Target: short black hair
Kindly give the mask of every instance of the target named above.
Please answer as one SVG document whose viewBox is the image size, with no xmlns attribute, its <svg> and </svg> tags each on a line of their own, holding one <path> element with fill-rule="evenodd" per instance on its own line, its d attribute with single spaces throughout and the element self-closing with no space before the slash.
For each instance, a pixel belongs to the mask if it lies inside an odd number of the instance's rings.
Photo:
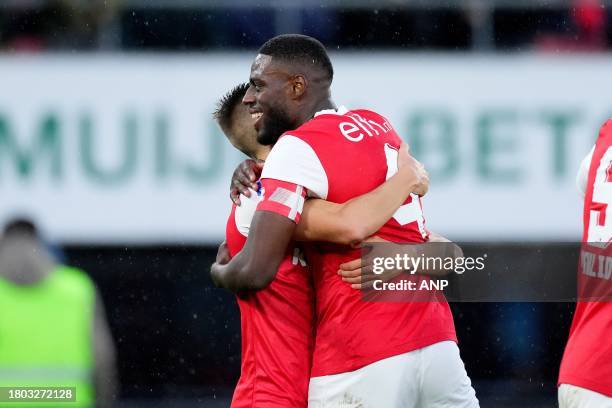
<svg viewBox="0 0 612 408">
<path fill-rule="evenodd" d="M 309 64 L 320 67 L 326 73 L 327 79 L 331 82 L 333 78 L 333 67 L 331 61 L 323 44 L 315 38 L 309 36 L 297 34 L 284 34 L 275 37 L 269 40 L 260 47 L 259 53 L 290 62 L 298 62 L 304 64 Z"/>
<path fill-rule="evenodd" d="M 217 108 L 213 114 L 213 116 L 222 128 L 226 129 L 230 127 L 232 115 L 235 109 L 241 102 L 249 87 L 249 83 L 241 83 L 233 88 L 220 98 L 217 104 Z"/>
<path fill-rule="evenodd" d="M 38 237 L 38 231 L 33 221 L 27 218 L 14 218 L 7 223 L 4 228 L 3 235 L 7 236 L 15 234 L 21 234 L 33 237 Z"/>
</svg>

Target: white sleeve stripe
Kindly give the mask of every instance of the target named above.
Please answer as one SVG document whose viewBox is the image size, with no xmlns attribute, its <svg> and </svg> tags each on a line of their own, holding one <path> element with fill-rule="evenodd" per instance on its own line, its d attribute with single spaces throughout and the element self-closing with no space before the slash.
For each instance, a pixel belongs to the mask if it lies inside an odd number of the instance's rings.
<svg viewBox="0 0 612 408">
<path fill-rule="evenodd" d="M 269 200 L 272 201 L 277 202 L 284 205 L 288 207 L 292 207 L 292 202 L 296 200 L 293 197 L 295 193 L 281 187 L 279 187 L 274 191 Z"/>
<path fill-rule="evenodd" d="M 293 193 L 293 194 L 295 198 L 295 202 L 290 211 L 289 216 L 290 219 L 295 219 L 298 211 L 299 211 L 300 215 L 303 207 L 304 199 L 302 196 L 303 187 L 300 185 L 298 185 L 295 193 Z"/>
</svg>

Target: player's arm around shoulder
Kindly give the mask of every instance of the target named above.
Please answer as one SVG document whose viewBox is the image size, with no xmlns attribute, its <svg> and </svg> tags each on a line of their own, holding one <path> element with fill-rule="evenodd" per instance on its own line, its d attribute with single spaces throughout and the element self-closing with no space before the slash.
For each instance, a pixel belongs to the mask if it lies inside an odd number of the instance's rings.
<svg viewBox="0 0 612 408">
<path fill-rule="evenodd" d="M 301 241 L 324 241 L 347 245 L 356 245 L 368 238 L 381 228 L 393 215 L 396 210 L 402 205 L 411 193 L 423 195 L 427 192 L 429 181 L 428 175 L 423 165 L 411 156 L 408 145 L 402 144 L 398 157 L 398 172 L 387 181 L 372 191 L 341 204 L 334 203 L 318 199 L 308 200 L 305 204 L 301 219 L 295 231 L 294 239 Z"/>
</svg>

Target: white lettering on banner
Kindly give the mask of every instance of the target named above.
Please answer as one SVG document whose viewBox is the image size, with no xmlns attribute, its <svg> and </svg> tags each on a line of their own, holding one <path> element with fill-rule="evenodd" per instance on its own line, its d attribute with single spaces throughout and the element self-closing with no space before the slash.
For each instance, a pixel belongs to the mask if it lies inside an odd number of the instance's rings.
<svg viewBox="0 0 612 408">
<path fill-rule="evenodd" d="M 608 247 L 612 238 L 612 147 L 608 147 L 601 160 L 597 169 L 593 188 L 592 207 L 590 211 L 590 218 L 588 230 L 588 242 L 592 245 L 596 243 L 600 244 L 599 246 Z"/>
<path fill-rule="evenodd" d="M 223 239 L 229 206 L 228 184 L 241 156 L 225 139 L 210 115 L 218 98 L 234 85 L 252 61 L 250 56 L 238 53 L 207 53 L 200 56 L 162 55 L 34 56 L 26 58 L 7 55 L 0 57 L 0 72 L 12 81 L 3 81 L 0 96 L 0 226 L 16 213 L 34 217 L 51 240 L 67 243 L 183 244 L 216 244 Z M 339 75 L 334 79 L 333 98 L 352 108 L 364 107 L 383 114 L 392 124 L 353 110 L 366 121 L 344 115 L 339 118 L 341 137 L 357 142 L 394 130 L 411 145 L 411 152 L 428 168 L 432 182 L 427 198 L 428 226 L 459 240 L 548 240 L 577 242 L 581 236 L 582 201 L 574 188 L 574 175 L 580 161 L 592 146 L 598 130 L 612 110 L 612 100 L 602 89 L 612 89 L 611 56 L 562 55 L 549 58 L 527 55 L 518 58 L 500 56 L 412 55 L 389 53 L 377 55 L 339 52 L 332 56 Z M 205 78 L 212 78 L 205 93 L 195 94 L 192 86 Z M 362 82 L 367 72 L 368 92 L 361 92 L 354 84 Z M 416 205 L 411 214 L 396 213 L 397 218 L 419 218 Z M 581 78 L 581 82 L 568 82 L 567 77 Z"/>
</svg>

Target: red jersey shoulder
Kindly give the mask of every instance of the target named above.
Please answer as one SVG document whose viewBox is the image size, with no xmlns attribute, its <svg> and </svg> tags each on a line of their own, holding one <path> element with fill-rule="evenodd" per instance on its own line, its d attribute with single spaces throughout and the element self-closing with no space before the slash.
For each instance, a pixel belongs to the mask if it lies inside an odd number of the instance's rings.
<svg viewBox="0 0 612 408">
<path fill-rule="evenodd" d="M 602 129 L 604 129 L 608 132 L 612 131 L 612 118 L 610 118 L 603 124 Z"/>
<path fill-rule="evenodd" d="M 603 138 L 608 137 L 612 138 L 612 119 L 608 119 L 601 128 L 599 134 L 599 138 Z"/>
<path fill-rule="evenodd" d="M 371 137 L 389 134 L 396 135 L 395 131 L 389 121 L 383 116 L 373 111 L 365 109 L 348 110 L 345 114 L 331 113 L 327 113 L 321 114 L 294 130 L 287 132 L 280 137 L 290 135 L 303 140 L 309 144 L 316 141 L 321 134 L 336 134 L 351 142 L 358 142 L 367 137 Z"/>
</svg>

